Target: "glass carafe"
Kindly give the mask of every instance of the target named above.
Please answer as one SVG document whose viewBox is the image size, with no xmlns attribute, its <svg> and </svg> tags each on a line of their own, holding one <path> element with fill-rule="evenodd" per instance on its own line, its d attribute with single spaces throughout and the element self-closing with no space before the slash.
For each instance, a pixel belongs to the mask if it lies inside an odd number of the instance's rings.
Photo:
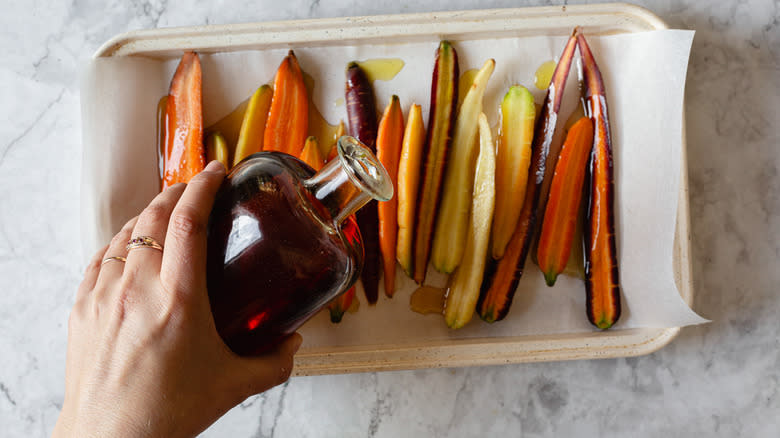
<svg viewBox="0 0 780 438">
<path fill-rule="evenodd" d="M 393 196 L 392 183 L 384 168 L 371 151 L 354 138 L 346 136 L 337 141 L 338 158 L 328 163 L 318 172 L 296 158 L 279 152 L 261 152 L 248 157 L 231 170 L 217 195 L 209 222 L 207 279 L 210 303 L 218 332 L 233 351 L 242 355 L 252 355 L 268 350 L 297 329 L 339 294 L 347 290 L 358 278 L 363 265 L 364 251 L 359 231 L 352 214 L 372 199 L 387 200 Z"/>
</svg>

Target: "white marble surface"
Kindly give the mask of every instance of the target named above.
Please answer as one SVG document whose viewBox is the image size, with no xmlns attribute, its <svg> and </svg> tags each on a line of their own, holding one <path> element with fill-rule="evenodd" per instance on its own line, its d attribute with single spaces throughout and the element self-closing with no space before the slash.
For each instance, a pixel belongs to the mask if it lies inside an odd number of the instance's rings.
<svg viewBox="0 0 780 438">
<path fill-rule="evenodd" d="M 638 358 L 298 378 L 240 405 L 208 430 L 203 436 L 259 437 L 536 436 L 730 436 L 775 437 L 780 435 L 780 298 L 776 292 L 780 283 L 780 146 L 780 7 L 777 0 L 752 0 L 709 2 L 661 0 L 640 2 L 674 27 L 696 30 L 686 94 L 696 300 L 693 308 L 714 321 L 708 325 L 684 329 L 673 343 L 656 353 Z M 0 436 L 41 437 L 50 434 L 62 401 L 67 316 L 80 275 L 78 202 L 80 162 L 79 68 L 103 41 L 126 30 L 167 26 L 483 8 L 566 3 L 554 1 L 415 1 L 377 2 L 300 0 L 223 2 L 177 1 L 53 1 L 5 0 L 0 23 L 0 251 Z"/>
</svg>

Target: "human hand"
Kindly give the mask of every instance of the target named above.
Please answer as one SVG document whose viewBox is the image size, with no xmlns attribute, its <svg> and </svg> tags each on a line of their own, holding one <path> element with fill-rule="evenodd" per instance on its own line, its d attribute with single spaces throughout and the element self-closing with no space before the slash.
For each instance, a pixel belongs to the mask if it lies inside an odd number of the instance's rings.
<svg viewBox="0 0 780 438">
<path fill-rule="evenodd" d="M 64 404 L 53 435 L 57 437 L 194 436 L 206 428 L 228 410 L 252 394 L 264 391 L 287 380 L 293 365 L 293 356 L 303 339 L 295 333 L 272 351 L 260 357 L 240 358 L 226 346 L 218 334 L 211 314 L 206 285 L 206 234 L 208 219 L 215 195 L 226 172 L 219 163 L 213 162 L 187 185 L 177 184 L 160 193 L 141 214 L 127 223 L 108 246 L 97 252 L 87 268 L 70 317 Z M 164 244 L 164 252 L 144 246 L 126 252 L 125 246 L 130 238 L 147 235 Z M 114 259 L 103 263 L 106 257 L 126 257 L 126 263 Z"/>
</svg>

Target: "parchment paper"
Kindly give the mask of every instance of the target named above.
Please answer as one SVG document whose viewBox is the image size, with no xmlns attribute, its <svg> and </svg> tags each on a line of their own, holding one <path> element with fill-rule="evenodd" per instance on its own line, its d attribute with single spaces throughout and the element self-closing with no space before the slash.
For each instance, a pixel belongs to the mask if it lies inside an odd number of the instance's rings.
<svg viewBox="0 0 780 438">
<path fill-rule="evenodd" d="M 618 246 L 624 314 L 614 329 L 675 327 L 706 322 L 683 302 L 674 283 L 672 258 L 680 174 L 684 85 L 693 31 L 666 30 L 588 38 L 606 84 L 614 145 Z M 158 191 L 156 147 L 156 104 L 167 89 L 179 59 L 160 60 L 140 57 L 95 59 L 88 67 L 83 82 L 84 159 L 82 201 L 82 227 L 86 256 L 108 241 L 127 219 L 139 213 Z M 485 324 L 476 317 L 464 330 L 448 330 L 439 315 L 419 315 L 408 310 L 409 296 L 416 286 L 398 268 L 396 297 L 387 300 L 381 290 L 379 304 L 369 307 L 359 290 L 360 311 L 346 314 L 341 324 L 332 325 L 325 311 L 308 322 L 302 330 L 306 347 L 371 345 L 470 337 L 496 337 L 541 334 L 588 332 L 594 330 L 585 317 L 585 294 L 582 280 L 561 276 L 553 289 L 546 287 L 541 273 L 529 258 L 509 315 L 502 323 Z M 399 95 L 405 114 L 412 102 L 420 104 L 427 124 L 433 58 L 438 40 L 405 44 L 297 48 L 296 54 L 303 69 L 316 79 L 312 99 L 331 124 L 345 118 L 344 97 L 344 70 L 348 61 L 400 57 L 406 65 L 393 80 L 373 83 L 379 111 L 394 93 Z M 498 104 L 510 85 L 518 83 L 528 87 L 540 104 L 545 92 L 534 87 L 534 72 L 544 61 L 557 59 L 565 43 L 566 37 L 526 37 L 462 41 L 456 42 L 461 72 L 481 66 L 486 59 L 493 57 L 497 63 L 484 98 L 484 109 L 492 126 L 498 123 Z M 202 55 L 205 122 L 207 126 L 228 113 L 263 83 L 269 83 L 287 50 L 264 50 Z M 576 68 L 571 70 L 559 127 L 577 102 Z M 427 283 L 443 286 L 447 278 L 433 272 Z"/>
</svg>

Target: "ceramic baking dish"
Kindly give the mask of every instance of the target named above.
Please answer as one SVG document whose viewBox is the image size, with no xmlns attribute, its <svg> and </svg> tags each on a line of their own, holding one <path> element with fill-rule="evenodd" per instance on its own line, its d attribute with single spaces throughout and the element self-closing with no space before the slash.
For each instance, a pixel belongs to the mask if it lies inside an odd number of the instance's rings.
<svg viewBox="0 0 780 438">
<path fill-rule="evenodd" d="M 179 56 L 184 49 L 193 49 L 202 53 L 339 45 L 371 44 L 390 40 L 413 41 L 431 40 L 431 36 L 459 41 L 477 38 L 569 34 L 575 25 L 585 26 L 592 34 L 607 34 L 666 29 L 664 22 L 647 10 L 628 4 L 595 5 L 468 11 L 345 18 L 162 29 L 129 32 L 111 39 L 98 50 L 94 57 L 119 57 L 133 55 L 166 58 Z M 492 338 L 454 339 L 426 342 L 413 341 L 356 347 L 331 347 L 303 348 L 296 357 L 295 375 L 309 375 L 407 369 L 634 356 L 650 353 L 668 344 L 679 332 L 679 328 L 661 329 L 631 329 L 600 332 Z M 691 306 L 694 294 L 691 277 L 688 184 L 685 142 L 683 137 L 680 185 L 673 262 L 677 288 L 686 303 Z"/>
</svg>

